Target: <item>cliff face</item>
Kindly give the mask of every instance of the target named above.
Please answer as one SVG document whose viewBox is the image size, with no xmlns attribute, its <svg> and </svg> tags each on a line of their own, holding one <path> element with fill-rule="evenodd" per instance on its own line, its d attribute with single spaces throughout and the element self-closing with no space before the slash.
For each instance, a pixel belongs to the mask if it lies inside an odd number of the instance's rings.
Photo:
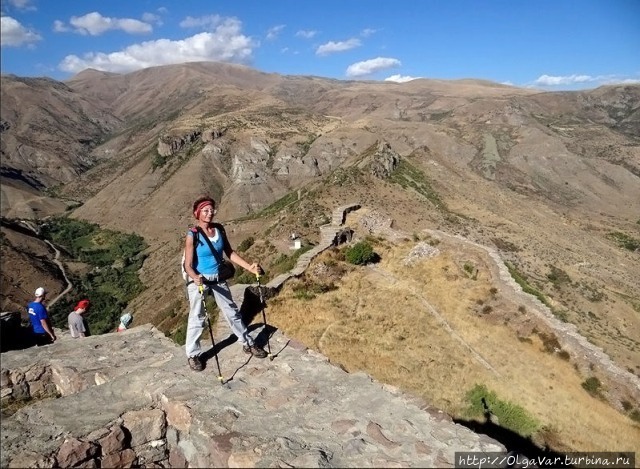
<svg viewBox="0 0 640 469">
<path fill-rule="evenodd" d="M 32 397 L 32 403 L 2 418 L 2 467 L 86 466 L 91 467 L 129 467 L 133 464 L 170 467 L 437 467 L 453 466 L 455 451 L 503 451 L 503 446 L 452 422 L 446 415 L 361 373 L 350 374 L 329 363 L 327 358 L 309 350 L 277 332 L 270 339 L 274 360 L 259 360 L 244 354 L 232 335 L 216 342 L 224 384 L 219 380 L 215 361 L 210 353 L 205 371 L 197 373 L 188 368 L 183 350 L 148 324 L 127 331 L 73 340 L 65 332 L 56 344 L 2 354 L 2 408 L 12 401 Z"/>
</svg>

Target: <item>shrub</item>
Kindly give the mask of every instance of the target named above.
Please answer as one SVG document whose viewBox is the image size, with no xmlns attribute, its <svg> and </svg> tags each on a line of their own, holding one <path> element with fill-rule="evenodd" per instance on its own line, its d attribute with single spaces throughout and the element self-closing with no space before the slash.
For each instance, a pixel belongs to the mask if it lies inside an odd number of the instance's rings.
<svg viewBox="0 0 640 469">
<path fill-rule="evenodd" d="M 363 265 L 376 260 L 378 256 L 374 252 L 372 247 L 369 243 L 365 241 L 361 241 L 350 247 L 345 250 L 345 257 L 348 262 L 355 265 Z"/>
<path fill-rule="evenodd" d="M 475 268 L 472 263 L 466 262 L 465 263 L 463 267 L 466 272 L 470 275 L 473 275 Z"/>
<path fill-rule="evenodd" d="M 591 395 L 594 397 L 602 398 L 601 383 L 597 377 L 588 377 L 585 381 L 581 383 L 582 387 Z"/>
<path fill-rule="evenodd" d="M 513 403 L 499 399 L 495 392 L 488 390 L 485 385 L 476 384 L 471 390 L 467 392 L 466 398 L 469 403 L 466 413 L 472 417 L 482 417 L 485 412 L 485 403 L 488 408 L 499 420 L 500 426 L 511 430 L 525 437 L 529 436 L 539 428 L 540 424 L 522 407 Z"/>
<path fill-rule="evenodd" d="M 249 272 L 243 269 L 237 268 L 233 280 L 235 284 L 252 284 L 257 282 L 256 276 Z M 267 283 L 269 278 L 265 275 L 260 277 L 261 283 Z"/>
<path fill-rule="evenodd" d="M 619 247 L 632 251 L 640 250 L 640 240 L 634 238 L 624 233 L 620 232 L 611 232 L 606 236 L 610 239 L 616 242 Z"/>
<path fill-rule="evenodd" d="M 544 351 L 551 354 L 557 351 L 561 350 L 561 345 L 558 340 L 557 336 L 553 333 L 547 334 L 540 332 L 537 333 L 543 343 Z"/>
<path fill-rule="evenodd" d="M 249 237 L 244 240 L 238 245 L 237 250 L 241 252 L 246 252 L 255 242 L 255 241 L 254 237 Z"/>
<path fill-rule="evenodd" d="M 271 263 L 270 269 L 272 274 L 276 274 L 283 273 L 289 271 L 295 267 L 300 256 L 314 247 L 311 245 L 303 245 L 301 248 L 295 251 L 290 255 L 282 253 Z"/>
<path fill-rule="evenodd" d="M 172 338 L 177 344 L 181 346 L 185 345 L 186 341 L 186 324 L 181 324 L 177 330 L 173 334 Z"/>
<path fill-rule="evenodd" d="M 512 277 L 521 287 L 524 292 L 532 295 L 536 297 L 540 302 L 549 307 L 552 307 L 544 294 L 533 287 L 529 284 L 525 276 L 517 270 L 515 266 L 509 262 L 504 262 L 507 268 Z"/>
<path fill-rule="evenodd" d="M 153 155 L 151 164 L 152 168 L 152 172 L 155 172 L 156 169 L 161 168 L 165 165 L 168 159 L 168 158 L 157 153 L 157 151 Z"/>
<path fill-rule="evenodd" d="M 553 283 L 555 287 L 559 287 L 563 284 L 571 283 L 571 280 L 568 274 L 563 270 L 552 265 L 550 267 L 550 273 L 546 275 L 547 279 Z"/>
</svg>

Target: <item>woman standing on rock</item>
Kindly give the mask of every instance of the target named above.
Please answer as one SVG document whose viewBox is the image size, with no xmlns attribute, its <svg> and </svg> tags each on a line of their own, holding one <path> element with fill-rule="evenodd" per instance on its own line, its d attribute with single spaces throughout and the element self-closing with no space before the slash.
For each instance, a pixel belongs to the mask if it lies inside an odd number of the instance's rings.
<svg viewBox="0 0 640 469">
<path fill-rule="evenodd" d="M 220 279 L 223 254 L 227 256 L 229 260 L 255 275 L 263 274 L 262 268 L 256 263 L 250 264 L 231 248 L 222 224 L 212 222 L 215 214 L 215 201 L 210 197 L 204 196 L 197 199 L 193 204 L 193 214 L 197 221 L 197 225 L 188 231 L 185 241 L 185 255 L 184 268 L 188 276 L 187 289 L 190 307 L 185 345 L 189 366 L 196 371 L 200 371 L 205 367 L 201 359 L 200 337 L 204 329 L 205 314 L 203 304 L 206 294 L 212 294 L 219 308 L 227 319 L 232 331 L 243 345 L 243 352 L 263 359 L 268 355 L 263 349 L 255 345 L 254 340 L 249 334 L 246 326 L 243 322 L 239 309 L 233 300 L 226 279 Z"/>
</svg>

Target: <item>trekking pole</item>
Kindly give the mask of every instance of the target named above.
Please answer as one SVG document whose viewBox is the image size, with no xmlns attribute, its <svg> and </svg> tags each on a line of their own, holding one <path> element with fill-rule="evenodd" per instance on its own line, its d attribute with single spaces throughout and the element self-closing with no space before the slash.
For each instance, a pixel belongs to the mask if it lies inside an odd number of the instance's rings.
<svg viewBox="0 0 640 469">
<path fill-rule="evenodd" d="M 263 289 L 260 283 L 260 279 L 261 277 L 259 273 L 256 276 L 258 292 L 259 292 L 260 302 L 262 312 L 264 327 L 267 332 L 267 344 L 268 356 L 271 362 L 274 358 L 271 352 L 270 343 L 270 334 L 268 329 L 267 324 L 265 309 L 265 304 L 264 300 Z"/>
<path fill-rule="evenodd" d="M 218 379 L 222 385 L 224 381 L 222 376 L 214 338 L 211 324 L 208 312 L 206 306 L 204 291 L 204 285 L 199 285 L 199 291 L 201 295 L 202 304 L 205 314 L 207 321 L 208 326 L 213 349 L 218 372 Z"/>
</svg>

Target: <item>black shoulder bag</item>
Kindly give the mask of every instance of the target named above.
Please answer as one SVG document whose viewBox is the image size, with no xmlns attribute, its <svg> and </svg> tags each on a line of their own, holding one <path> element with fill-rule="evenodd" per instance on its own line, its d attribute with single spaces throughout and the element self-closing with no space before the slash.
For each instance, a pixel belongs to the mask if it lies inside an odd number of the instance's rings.
<svg viewBox="0 0 640 469">
<path fill-rule="evenodd" d="M 236 270 L 232 262 L 228 260 L 224 260 L 215 249 L 212 244 L 208 237 L 204 232 L 200 226 L 198 226 L 197 229 L 200 234 L 205 241 L 207 243 L 218 263 L 218 282 L 222 282 L 227 280 L 231 278 L 235 275 Z M 226 235 L 222 229 L 217 227 L 219 234 L 223 239 L 223 243 L 226 247 L 227 242 Z"/>
</svg>

